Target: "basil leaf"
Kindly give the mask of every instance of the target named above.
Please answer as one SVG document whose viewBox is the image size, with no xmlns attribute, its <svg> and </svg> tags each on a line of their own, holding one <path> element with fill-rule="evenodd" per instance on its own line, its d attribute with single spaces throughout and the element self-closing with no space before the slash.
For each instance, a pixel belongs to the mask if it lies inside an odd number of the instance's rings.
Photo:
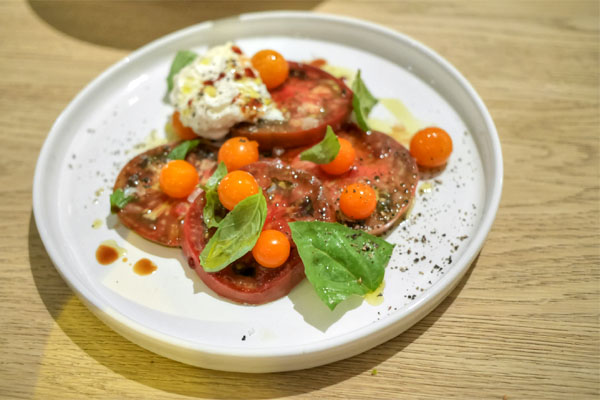
<svg viewBox="0 0 600 400">
<path fill-rule="evenodd" d="M 217 191 L 210 191 L 205 193 L 206 200 L 204 209 L 203 210 L 203 218 L 204 222 L 208 228 L 219 227 L 220 223 L 222 220 L 222 215 L 226 214 L 226 209 L 222 205 L 219 200 Z"/>
<path fill-rule="evenodd" d="M 197 147 L 200 142 L 199 139 L 184 141 L 173 149 L 166 157 L 170 160 L 182 160 L 186 157 L 188 152 Z"/>
<path fill-rule="evenodd" d="M 206 272 L 216 272 L 221 270 L 244 255 L 253 248 L 261 232 L 266 219 L 267 209 L 266 201 L 262 193 L 258 193 L 242 200 L 222 220 L 214 235 L 210 239 L 200 255 L 200 262 Z"/>
<path fill-rule="evenodd" d="M 213 174 L 209 179 L 205 185 L 201 186 L 205 193 L 206 202 L 203 211 L 203 216 L 204 222 L 209 228 L 218 227 L 221 220 L 221 215 L 225 214 L 225 209 L 219 201 L 217 189 L 218 189 L 218 185 L 223 177 L 227 174 L 227 169 L 225 163 L 221 162 Z"/>
<path fill-rule="evenodd" d="M 383 280 L 385 268 L 391 256 L 394 246 L 382 239 L 358 230 L 354 230 L 338 223 L 330 223 L 318 221 L 299 221 L 289 223 L 293 240 L 297 247 L 300 256 L 304 264 L 307 278 L 315 289 L 320 299 L 332 310 L 342 301 L 353 295 L 364 295 L 377 289 Z"/>
<path fill-rule="evenodd" d="M 173 88 L 173 77 L 182 69 L 193 61 L 197 56 L 197 54 L 191 51 L 185 50 L 181 50 L 183 51 L 178 51 L 171 65 L 169 73 L 167 77 L 168 91 L 169 93 Z"/>
<path fill-rule="evenodd" d="M 228 171 L 225 162 L 221 161 L 212 176 L 208 180 L 206 184 L 202 187 L 204 191 L 213 190 L 217 190 L 219 184 L 222 179 L 227 175 Z"/>
<path fill-rule="evenodd" d="M 352 85 L 353 97 L 352 104 L 357 123 L 362 130 L 367 131 L 369 130 L 367 119 L 369 114 L 373 107 L 377 104 L 378 100 L 370 92 L 364 83 L 361 78 L 361 72 L 359 69 Z"/>
<path fill-rule="evenodd" d="M 323 140 L 312 147 L 304 151 L 300 155 L 300 159 L 304 161 L 311 161 L 317 164 L 326 164 L 333 161 L 339 152 L 340 148 L 339 141 L 332 128 L 328 124 L 326 134 Z"/>
<path fill-rule="evenodd" d="M 110 200 L 111 210 L 116 210 L 121 209 L 127 204 L 135 199 L 135 197 L 133 196 L 125 196 L 125 195 L 122 189 L 116 189 L 110 196 Z"/>
</svg>

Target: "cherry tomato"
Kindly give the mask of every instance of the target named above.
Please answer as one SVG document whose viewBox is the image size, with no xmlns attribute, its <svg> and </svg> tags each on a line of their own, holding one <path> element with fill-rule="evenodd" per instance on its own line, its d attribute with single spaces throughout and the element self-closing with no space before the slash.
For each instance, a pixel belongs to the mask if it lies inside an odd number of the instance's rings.
<svg viewBox="0 0 600 400">
<path fill-rule="evenodd" d="M 219 150 L 218 155 L 219 164 L 222 160 L 226 166 L 228 171 L 234 171 L 248 164 L 258 161 L 259 156 L 258 147 L 258 142 L 250 140 L 244 137 L 235 137 L 226 141 Z"/>
<path fill-rule="evenodd" d="M 172 160 L 167 165 L 162 168 L 159 179 L 160 186 L 163 192 L 169 196 L 175 198 L 185 198 L 191 194 L 199 183 L 199 176 L 197 171 L 193 165 L 186 161 L 182 160 Z"/>
<path fill-rule="evenodd" d="M 264 84 L 266 85 L 267 89 L 274 89 L 283 83 L 287 79 L 289 72 L 289 67 L 287 62 L 281 54 L 273 50 L 261 50 L 254 55 L 251 60 L 253 66 L 259 73 Z"/>
<path fill-rule="evenodd" d="M 354 183 L 345 187 L 339 199 L 340 208 L 344 215 L 354 220 L 364 219 L 370 216 L 375 209 L 377 201 L 376 194 L 373 188 L 368 185 L 360 183 Z"/>
<path fill-rule="evenodd" d="M 355 160 L 355 151 L 351 143 L 347 140 L 343 138 L 338 138 L 340 145 L 340 149 L 335 159 L 329 163 L 319 165 L 322 170 L 327 173 L 331 175 L 340 175 L 348 171 L 352 166 Z"/>
<path fill-rule="evenodd" d="M 264 230 L 260 235 L 252 251 L 255 260 L 264 267 L 269 268 L 277 268 L 284 264 L 288 258 L 290 253 L 290 242 L 285 234 L 277 230 Z"/>
<path fill-rule="evenodd" d="M 410 153 L 415 159 L 418 165 L 426 167 L 438 167 L 444 165 L 447 161 L 453 149 L 452 140 L 446 131 L 440 128 L 434 127 L 428 127 L 416 133 L 411 140 L 410 145 Z"/>
<path fill-rule="evenodd" d="M 172 125 L 176 133 L 181 139 L 185 140 L 189 140 L 194 139 L 198 137 L 192 129 L 188 127 L 183 125 L 180 119 L 180 115 L 178 111 L 175 111 L 172 116 Z"/>
<path fill-rule="evenodd" d="M 259 187 L 254 177 L 247 172 L 238 170 L 229 173 L 220 181 L 218 188 L 218 193 L 219 199 L 223 206 L 229 210 L 233 209 L 237 203 L 249 196 L 259 193 Z"/>
</svg>

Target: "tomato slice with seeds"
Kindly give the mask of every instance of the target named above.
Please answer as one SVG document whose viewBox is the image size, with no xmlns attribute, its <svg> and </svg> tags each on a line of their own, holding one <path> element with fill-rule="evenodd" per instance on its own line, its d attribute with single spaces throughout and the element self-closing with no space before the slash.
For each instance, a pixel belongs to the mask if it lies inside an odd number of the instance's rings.
<svg viewBox="0 0 600 400">
<path fill-rule="evenodd" d="M 289 62 L 289 75 L 286 81 L 275 89 L 270 90 L 271 97 L 285 116 L 285 122 L 271 122 L 263 121 L 256 124 L 243 123 L 233 128 L 231 133 L 235 136 L 244 136 L 259 143 L 261 150 L 277 147 L 291 148 L 316 143 L 324 137 L 327 125 L 331 125 L 334 130 L 338 129 L 346 120 L 352 110 L 352 91 L 345 85 L 343 81 L 316 67 L 310 65 L 293 62 Z"/>
<path fill-rule="evenodd" d="M 194 269 L 206 285 L 219 295 L 237 302 L 251 304 L 263 304 L 277 299 L 289 293 L 304 277 L 304 267 L 291 238 L 291 233 L 288 222 L 306 220 L 334 221 L 335 217 L 333 209 L 324 196 L 321 182 L 309 173 L 293 169 L 280 163 L 259 161 L 241 168 L 252 174 L 262 189 L 267 201 L 268 208 L 266 220 L 263 230 L 275 229 L 285 234 L 290 241 L 291 249 L 289 257 L 285 263 L 277 268 L 265 268 L 257 263 L 250 252 L 235 262 L 219 272 L 211 273 L 204 271 L 199 261 L 199 255 L 215 230 L 208 230 L 203 220 L 203 210 L 205 203 L 205 196 L 201 195 L 194 201 L 185 219 L 182 246 L 190 267 Z"/>
<path fill-rule="evenodd" d="M 175 247 L 180 246 L 181 236 L 181 227 L 190 205 L 186 198 L 178 199 L 170 197 L 160 189 L 160 174 L 162 169 L 168 162 L 167 156 L 180 142 L 175 143 L 156 147 L 135 157 L 124 166 L 117 177 L 113 190 L 121 189 L 129 196 L 134 196 L 134 200 L 125 205 L 117 214 L 121 222 L 127 227 L 146 239 L 166 246 Z M 186 160 L 194 166 L 198 172 L 200 183 L 205 183 L 216 168 L 217 148 L 209 144 L 201 143 L 187 154 Z"/>
<path fill-rule="evenodd" d="M 282 161 L 289 163 L 292 167 L 305 170 L 313 174 L 323 182 L 326 194 L 330 203 L 335 205 L 337 221 L 353 228 L 362 230 L 375 235 L 382 234 L 394 226 L 406 212 L 413 199 L 418 181 L 418 171 L 416 163 L 408 150 L 390 136 L 377 131 L 364 132 L 351 123 L 335 134 L 351 142 L 356 152 L 354 166 L 347 172 L 338 176 L 328 175 L 315 163 L 300 160 L 299 154 L 307 148 L 289 150 L 281 156 Z M 354 220 L 346 217 L 339 209 L 339 202 L 340 196 L 345 187 L 354 183 L 364 183 L 374 188 L 377 196 L 377 203 L 374 212 L 366 218 L 361 220 Z"/>
</svg>

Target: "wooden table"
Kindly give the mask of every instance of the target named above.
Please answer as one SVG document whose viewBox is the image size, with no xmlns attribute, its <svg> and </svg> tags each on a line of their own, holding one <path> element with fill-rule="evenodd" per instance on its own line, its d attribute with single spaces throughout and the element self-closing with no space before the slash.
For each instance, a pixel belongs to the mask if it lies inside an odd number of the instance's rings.
<svg viewBox="0 0 600 400">
<path fill-rule="evenodd" d="M 0 163 L 0 398 L 237 398 L 310 397 L 333 398 L 558 398 L 596 398 L 600 395 L 599 280 L 600 261 L 599 158 L 599 7 L 597 1 L 409 1 L 307 1 L 137 2 L 0 0 L 0 121 L 2 140 Z M 504 151 L 505 185 L 497 220 L 474 268 L 442 305 L 406 333 L 364 354 L 320 368 L 279 374 L 249 375 L 193 368 L 161 357 L 132 344 L 99 322 L 74 296 L 52 266 L 38 234 L 32 213 L 31 195 L 34 166 L 42 144 L 54 120 L 79 90 L 99 73 L 137 47 L 168 32 L 207 19 L 273 8 L 301 9 L 360 17 L 401 31 L 432 47 L 462 71 L 482 96 L 496 122 Z"/>
</svg>

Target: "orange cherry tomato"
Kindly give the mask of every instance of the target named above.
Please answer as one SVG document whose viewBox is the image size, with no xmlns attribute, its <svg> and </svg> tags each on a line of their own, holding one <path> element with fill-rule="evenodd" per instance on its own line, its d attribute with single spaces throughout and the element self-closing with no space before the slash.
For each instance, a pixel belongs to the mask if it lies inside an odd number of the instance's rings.
<svg viewBox="0 0 600 400">
<path fill-rule="evenodd" d="M 180 115 L 178 111 L 175 111 L 172 116 L 172 125 L 176 133 L 181 139 L 185 140 L 189 140 L 194 139 L 198 137 L 192 129 L 188 127 L 183 125 L 180 119 Z"/>
<path fill-rule="evenodd" d="M 289 67 L 287 62 L 280 53 L 273 50 L 261 50 L 254 55 L 251 60 L 253 67 L 258 71 L 263 82 L 266 85 L 267 89 L 272 89 L 277 87 L 283 83 L 287 79 L 289 72 Z"/>
<path fill-rule="evenodd" d="M 434 127 L 428 127 L 416 133 L 411 140 L 410 145 L 410 153 L 415 159 L 418 165 L 425 167 L 438 167 L 444 165 L 447 161 L 453 149 L 452 140 L 446 131 L 440 128 Z"/>
<path fill-rule="evenodd" d="M 275 230 L 264 230 L 260 235 L 252 251 L 253 256 L 258 263 L 264 267 L 269 268 L 276 268 L 281 266 L 288 259 L 290 252 L 290 243 L 286 235 L 279 231 Z"/>
<path fill-rule="evenodd" d="M 355 160 L 355 151 L 351 143 L 347 140 L 343 138 L 338 138 L 340 145 L 340 149 L 335 159 L 329 163 L 319 165 L 322 170 L 327 173 L 331 175 L 340 175 L 348 171 L 352 166 Z"/>
<path fill-rule="evenodd" d="M 258 142 L 250 140 L 244 137 L 235 137 L 226 141 L 219 150 L 218 155 L 219 164 L 222 160 L 226 166 L 228 171 L 233 171 L 253 162 L 257 162 L 259 157 L 258 146 Z"/>
<path fill-rule="evenodd" d="M 354 220 L 364 219 L 371 215 L 375 209 L 377 201 L 376 194 L 373 188 L 368 185 L 360 183 L 355 183 L 347 186 L 343 191 L 339 199 L 340 208 L 344 215 Z"/>
<path fill-rule="evenodd" d="M 231 210 L 242 200 L 249 196 L 259 193 L 259 187 L 254 177 L 250 173 L 243 171 L 237 170 L 227 174 L 220 182 L 217 190 L 219 199 L 223 206 L 229 210 Z"/>
<path fill-rule="evenodd" d="M 159 179 L 160 186 L 163 192 L 169 196 L 175 198 L 185 198 L 191 194 L 199 183 L 199 176 L 195 167 L 187 161 L 181 160 L 172 160 L 167 165 L 162 168 Z"/>
</svg>

